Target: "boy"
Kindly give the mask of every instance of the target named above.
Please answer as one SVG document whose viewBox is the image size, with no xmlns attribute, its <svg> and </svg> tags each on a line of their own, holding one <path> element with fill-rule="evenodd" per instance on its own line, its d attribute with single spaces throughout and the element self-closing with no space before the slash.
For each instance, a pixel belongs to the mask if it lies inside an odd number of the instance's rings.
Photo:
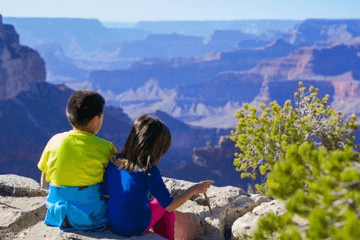
<svg viewBox="0 0 360 240">
<path fill-rule="evenodd" d="M 67 104 L 66 113 L 68 119 L 74 130 L 57 134 L 50 139 L 45 148 L 37 167 L 42 171 L 41 182 L 42 188 L 46 188 L 49 182 L 49 194 L 47 198 L 47 212 L 45 220 L 46 225 L 60 227 L 61 230 L 80 229 L 90 229 L 105 228 L 107 221 L 105 216 L 106 210 L 105 202 L 101 198 L 98 184 L 102 182 L 105 169 L 109 160 L 117 150 L 110 141 L 95 136 L 101 128 L 104 114 L 104 110 L 105 100 L 100 94 L 89 90 L 81 90 L 73 93 L 70 97 Z"/>
</svg>

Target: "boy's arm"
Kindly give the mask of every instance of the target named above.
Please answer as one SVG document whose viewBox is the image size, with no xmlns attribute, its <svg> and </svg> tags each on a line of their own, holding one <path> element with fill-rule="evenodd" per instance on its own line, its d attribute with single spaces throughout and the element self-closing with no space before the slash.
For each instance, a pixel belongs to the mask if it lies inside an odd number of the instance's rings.
<svg viewBox="0 0 360 240">
<path fill-rule="evenodd" d="M 41 177 L 41 182 L 40 180 L 41 184 L 41 188 L 43 189 L 47 189 L 49 188 L 49 184 L 46 180 L 46 174 L 43 173 L 45 172 L 42 172 Z"/>
<path fill-rule="evenodd" d="M 51 138 L 45 147 L 43 151 L 40 159 L 38 164 L 37 165 L 42 174 L 41 175 L 40 184 L 42 189 L 47 189 L 49 188 L 49 184 L 46 180 L 46 172 L 48 171 L 47 167 L 47 163 L 49 156 L 50 152 L 49 150 L 51 147 L 51 143 L 55 137 L 56 135 L 55 136 Z"/>
</svg>

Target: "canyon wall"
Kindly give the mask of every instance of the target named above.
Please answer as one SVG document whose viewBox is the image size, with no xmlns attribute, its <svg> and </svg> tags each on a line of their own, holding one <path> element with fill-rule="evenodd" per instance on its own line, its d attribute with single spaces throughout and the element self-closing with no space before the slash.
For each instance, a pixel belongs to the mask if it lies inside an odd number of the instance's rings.
<svg viewBox="0 0 360 240">
<path fill-rule="evenodd" d="M 38 53 L 34 50 L 28 47 L 20 45 L 19 36 L 12 25 L 7 24 L 3 24 L 1 15 L 0 17 L 0 100 L 10 99 L 16 97 L 20 92 L 29 90 L 29 83 L 34 82 L 45 82 L 46 76 L 45 63 Z"/>
</svg>

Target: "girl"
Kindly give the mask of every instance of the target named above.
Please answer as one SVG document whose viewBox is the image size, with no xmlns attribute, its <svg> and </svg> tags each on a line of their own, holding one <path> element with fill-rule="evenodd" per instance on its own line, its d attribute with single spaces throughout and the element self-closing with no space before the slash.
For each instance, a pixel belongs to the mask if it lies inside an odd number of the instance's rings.
<svg viewBox="0 0 360 240">
<path fill-rule="evenodd" d="M 179 207 L 195 194 L 200 193 L 205 193 L 213 181 L 205 181 L 197 184 L 189 188 L 181 195 L 174 198 L 169 193 L 162 179 L 158 166 L 161 157 L 168 151 L 171 141 L 171 135 L 169 130 L 165 124 L 155 117 L 148 115 L 144 115 L 136 119 L 123 149 L 121 153 L 109 163 L 104 174 L 103 191 L 103 195 L 109 195 L 107 213 L 111 231 L 125 237 L 145 234 L 151 229 L 155 232 L 168 239 L 175 239 L 175 216 L 174 210 Z M 188 227 L 182 227 L 185 231 L 194 227 L 194 222 L 191 218 Z M 149 193 L 153 195 L 156 199 L 149 202 Z M 184 221 L 183 215 L 179 213 L 179 220 Z M 118 163 L 120 159 L 121 164 Z M 182 233 L 176 233 L 178 235 Z"/>
</svg>

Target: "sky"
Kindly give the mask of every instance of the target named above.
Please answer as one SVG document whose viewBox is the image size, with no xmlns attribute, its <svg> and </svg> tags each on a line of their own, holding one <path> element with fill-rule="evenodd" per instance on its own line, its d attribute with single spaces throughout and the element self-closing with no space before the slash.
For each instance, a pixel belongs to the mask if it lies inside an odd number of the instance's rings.
<svg viewBox="0 0 360 240">
<path fill-rule="evenodd" d="M 4 17 L 55 17 L 76 18 L 97 19 L 103 22 L 128 22 L 149 21 L 206 20 L 231 20 L 254 19 L 285 19 L 302 20 L 310 18 L 322 18 L 333 19 L 356 18 L 360 19 L 360 0 L 175 0 L 69 0 L 0 0 L 0 14 Z"/>
</svg>

